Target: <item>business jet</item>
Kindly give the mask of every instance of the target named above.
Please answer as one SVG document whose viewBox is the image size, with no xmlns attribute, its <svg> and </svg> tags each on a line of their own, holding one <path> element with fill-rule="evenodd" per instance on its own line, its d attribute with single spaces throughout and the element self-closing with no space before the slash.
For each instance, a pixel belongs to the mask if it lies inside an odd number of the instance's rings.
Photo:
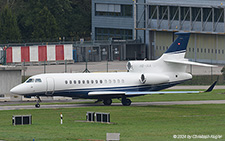
<svg viewBox="0 0 225 141">
<path fill-rule="evenodd" d="M 39 96 L 63 96 L 75 98 L 94 99 L 98 101 L 103 101 L 104 105 L 111 105 L 112 99 L 117 98 L 121 100 L 123 106 L 127 106 L 131 105 L 131 100 L 128 98 L 131 97 L 140 96 L 148 94 L 155 94 L 178 93 L 201 93 L 201 91 L 159 91 L 168 88 L 181 83 L 188 80 L 192 79 L 192 75 L 186 72 L 187 65 L 195 65 L 209 67 L 215 67 L 212 65 L 204 64 L 195 62 L 191 62 L 184 58 L 190 35 L 190 33 L 181 32 L 183 33 L 174 33 L 179 36 L 177 38 L 163 55 L 159 59 L 152 61 L 142 60 L 144 61 L 129 61 L 127 64 L 127 72 L 119 73 L 56 73 L 42 74 L 31 76 L 28 80 L 21 84 L 11 89 L 10 92 L 13 94 L 22 95 L 26 97 L 36 96 L 38 99 L 37 104 L 35 105 L 38 109 L 40 106 L 39 102 L 41 101 Z M 206 92 L 211 91 L 216 83 L 215 81 Z"/>
</svg>

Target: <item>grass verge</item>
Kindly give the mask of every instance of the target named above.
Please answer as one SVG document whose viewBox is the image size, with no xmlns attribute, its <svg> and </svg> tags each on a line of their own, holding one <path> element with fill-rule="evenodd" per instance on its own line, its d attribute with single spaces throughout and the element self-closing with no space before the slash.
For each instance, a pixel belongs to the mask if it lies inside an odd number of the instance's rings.
<svg viewBox="0 0 225 141">
<path fill-rule="evenodd" d="M 121 133 L 121 140 L 126 141 L 126 140 L 133 141 L 164 140 L 174 140 L 173 135 L 222 135 L 224 140 L 225 135 L 224 129 L 225 123 L 224 124 L 225 115 L 225 104 L 214 105 L 210 104 L 208 105 L 191 105 L 157 106 L 134 107 L 118 106 L 105 106 L 74 108 L 44 109 L 22 110 L 0 111 L 1 118 L 0 123 L 0 140 L 8 140 L 12 141 L 17 140 L 56 140 L 106 140 L 106 133 Z M 85 115 L 87 111 L 104 112 L 110 112 L 111 116 L 111 121 L 117 124 L 88 123 L 76 122 L 76 120 L 85 120 Z M 12 115 L 22 115 L 25 114 L 32 114 L 33 118 L 33 125 L 13 126 L 12 123 Z M 64 118 L 64 124 L 60 126 L 60 113 L 62 113 Z"/>
</svg>

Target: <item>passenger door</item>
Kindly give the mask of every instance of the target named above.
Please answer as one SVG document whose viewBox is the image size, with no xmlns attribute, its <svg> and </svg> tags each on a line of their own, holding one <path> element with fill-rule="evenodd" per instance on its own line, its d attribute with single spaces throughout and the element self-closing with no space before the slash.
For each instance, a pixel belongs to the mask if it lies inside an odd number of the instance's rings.
<svg viewBox="0 0 225 141">
<path fill-rule="evenodd" d="M 46 78 L 46 95 L 53 95 L 55 88 L 55 82 L 53 78 Z"/>
</svg>

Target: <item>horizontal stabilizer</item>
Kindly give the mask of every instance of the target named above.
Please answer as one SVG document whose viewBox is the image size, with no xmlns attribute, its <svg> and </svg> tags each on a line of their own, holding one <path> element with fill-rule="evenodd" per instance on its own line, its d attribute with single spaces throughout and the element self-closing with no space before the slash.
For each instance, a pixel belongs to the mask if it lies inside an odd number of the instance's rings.
<svg viewBox="0 0 225 141">
<path fill-rule="evenodd" d="M 174 63 L 188 65 L 193 65 L 207 67 L 216 67 L 218 66 L 212 65 L 201 63 L 194 62 L 186 60 L 163 60 L 166 62 L 170 63 Z"/>
</svg>

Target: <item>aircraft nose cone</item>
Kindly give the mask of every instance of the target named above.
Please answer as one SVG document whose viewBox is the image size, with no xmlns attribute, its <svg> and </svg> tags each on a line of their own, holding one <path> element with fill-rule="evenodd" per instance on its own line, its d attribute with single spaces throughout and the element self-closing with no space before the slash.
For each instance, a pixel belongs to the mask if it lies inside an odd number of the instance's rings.
<svg viewBox="0 0 225 141">
<path fill-rule="evenodd" d="M 21 94 L 21 91 L 19 87 L 17 86 L 15 87 L 10 90 L 10 93 L 15 94 Z"/>
</svg>

